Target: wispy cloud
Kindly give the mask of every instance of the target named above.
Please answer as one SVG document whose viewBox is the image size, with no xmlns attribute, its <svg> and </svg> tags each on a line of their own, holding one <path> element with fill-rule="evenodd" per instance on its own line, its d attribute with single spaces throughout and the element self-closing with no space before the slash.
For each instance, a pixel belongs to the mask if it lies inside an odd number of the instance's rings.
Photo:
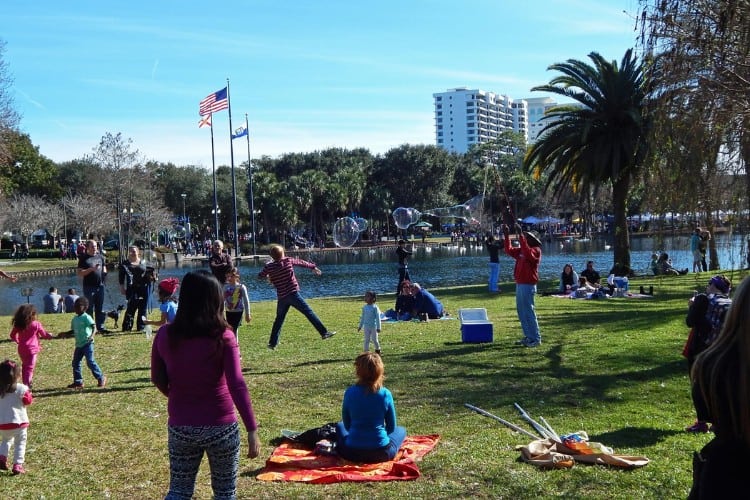
<svg viewBox="0 0 750 500">
<path fill-rule="evenodd" d="M 152 80 L 154 79 L 159 65 L 159 60 L 157 57 L 154 62 L 152 67 L 151 76 Z"/>
<path fill-rule="evenodd" d="M 37 108 L 46 111 L 46 107 L 40 102 L 35 100 L 28 95 L 28 94 L 21 90 L 17 90 L 17 91 L 26 101 L 30 103 Z"/>
</svg>

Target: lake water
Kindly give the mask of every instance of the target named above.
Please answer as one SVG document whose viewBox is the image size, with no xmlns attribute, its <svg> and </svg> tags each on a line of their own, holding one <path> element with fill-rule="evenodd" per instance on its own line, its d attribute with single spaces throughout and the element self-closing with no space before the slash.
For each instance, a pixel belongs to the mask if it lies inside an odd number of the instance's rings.
<svg viewBox="0 0 750 500">
<path fill-rule="evenodd" d="M 361 295 L 368 289 L 381 293 L 395 293 L 398 275 L 393 246 L 375 248 L 356 248 L 334 251 L 315 251 L 299 254 L 301 258 L 317 262 L 324 274 L 318 278 L 306 269 L 296 269 L 304 298 Z M 412 280 L 430 288 L 487 283 L 489 257 L 483 247 L 435 245 L 416 248 L 408 267 Z M 565 263 L 572 263 L 576 272 L 584 269 L 586 260 L 593 260 L 597 269 L 605 276 L 614 261 L 612 252 L 604 238 L 588 241 L 544 242 L 540 274 L 541 279 L 558 278 Z M 56 286 L 63 296 L 70 287 L 81 291 L 80 280 L 73 274 L 53 276 L 21 278 L 16 284 L 5 281 L 0 282 L 0 315 L 11 315 L 15 308 L 27 299 L 20 294 L 23 288 L 32 287 L 35 292 L 29 299 L 42 311 L 42 298 L 50 286 Z M 692 268 L 692 257 L 689 250 L 689 236 L 660 239 L 644 237 L 631 238 L 631 260 L 633 269 L 639 274 L 650 273 L 649 265 L 653 251 L 664 250 L 668 252 L 676 268 Z M 741 235 L 718 235 L 716 242 L 721 267 L 725 269 L 741 269 L 747 267 L 746 238 Z M 243 283 L 248 287 L 252 301 L 275 300 L 275 290 L 265 281 L 258 280 L 256 276 L 265 261 L 242 261 L 240 268 Z M 126 302 L 118 289 L 116 273 L 111 273 L 107 282 L 107 293 L 105 297 L 105 311 Z M 162 268 L 159 272 L 160 278 L 181 277 L 189 270 L 208 266 L 202 262 L 196 261 L 177 266 Z M 501 253 L 500 264 L 500 278 L 502 282 L 512 281 L 513 260 Z"/>
</svg>

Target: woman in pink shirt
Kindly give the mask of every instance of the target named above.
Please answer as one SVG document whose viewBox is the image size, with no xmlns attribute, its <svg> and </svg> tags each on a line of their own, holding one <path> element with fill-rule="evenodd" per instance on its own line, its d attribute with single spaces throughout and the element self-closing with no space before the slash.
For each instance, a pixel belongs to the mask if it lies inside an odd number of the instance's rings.
<svg viewBox="0 0 750 500">
<path fill-rule="evenodd" d="M 185 275 L 182 281 L 179 308 L 174 322 L 161 327 L 154 340 L 151 357 L 151 380 L 168 399 L 168 445 L 170 461 L 170 485 L 167 498 L 192 498 L 196 476 L 204 453 L 208 454 L 213 492 L 216 498 L 235 498 L 240 456 L 240 433 L 235 410 L 235 406 L 248 433 L 249 450 L 248 457 L 253 458 L 259 456 L 260 444 L 256 431 L 257 426 L 248 390 L 242 374 L 237 341 L 223 314 L 223 289 L 209 271 L 199 270 Z"/>
<path fill-rule="evenodd" d="M 41 351 L 40 338 L 53 339 L 52 335 L 48 333 L 37 319 L 37 312 L 34 305 L 29 304 L 25 304 L 18 307 L 14 314 L 12 322 L 13 327 L 10 333 L 10 338 L 18 344 L 18 353 L 22 363 L 22 383 L 30 388 L 32 387 L 33 374 L 38 353 Z"/>
</svg>

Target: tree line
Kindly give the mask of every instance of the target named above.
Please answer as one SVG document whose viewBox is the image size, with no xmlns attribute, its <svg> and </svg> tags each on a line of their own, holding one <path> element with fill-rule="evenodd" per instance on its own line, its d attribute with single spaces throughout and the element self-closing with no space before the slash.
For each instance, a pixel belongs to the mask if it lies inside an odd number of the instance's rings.
<svg viewBox="0 0 750 500">
<path fill-rule="evenodd" d="M 575 212 L 590 221 L 595 213 L 614 214 L 614 263 L 630 267 L 628 215 L 641 212 L 689 214 L 694 225 L 714 229 L 722 211 L 733 213 L 732 227 L 745 227 L 750 209 L 750 178 L 745 170 L 750 156 L 750 51 L 750 3 L 727 0 L 684 2 L 677 0 L 639 0 L 640 11 L 635 20 L 637 50 L 628 50 L 618 62 L 591 51 L 588 62 L 573 59 L 548 66 L 558 74 L 549 83 L 531 89 L 560 95 L 576 104 L 563 103 L 545 113 L 546 126 L 535 144 L 527 145 L 519 135 L 506 131 L 498 139 L 474 147 L 466 154 L 449 153 L 435 146 L 405 144 L 375 156 L 366 149 L 330 149 L 308 153 L 287 153 L 277 158 L 263 157 L 235 169 L 236 185 L 243 188 L 237 199 L 237 213 L 243 233 L 250 229 L 250 189 L 257 218 L 257 235 L 264 242 L 279 241 L 287 231 L 304 229 L 321 237 L 337 218 L 352 214 L 386 225 L 391 210 L 402 205 L 423 211 L 455 205 L 482 193 L 485 197 L 485 228 L 529 214 L 568 216 Z M 107 132 L 90 156 L 58 165 L 40 155 L 29 137 L 17 131 L 19 119 L 8 96 L 9 80 L 0 45 L 0 192 L 6 204 L 27 195 L 64 208 L 66 216 L 74 217 L 66 200 L 83 196 L 86 205 L 102 207 L 104 214 L 89 222 L 72 219 L 74 224 L 100 233 L 122 228 L 122 215 L 154 213 L 153 221 L 144 216 L 144 226 L 157 227 L 185 211 L 195 226 L 210 228 L 214 209 L 212 176 L 202 168 L 143 160 L 128 138 Z M 230 228 L 232 215 L 231 170 L 220 166 L 215 172 L 221 228 Z M 8 207 L 1 225 L 5 230 L 22 227 Z M 712 268 L 720 266 L 711 248 Z"/>
</svg>

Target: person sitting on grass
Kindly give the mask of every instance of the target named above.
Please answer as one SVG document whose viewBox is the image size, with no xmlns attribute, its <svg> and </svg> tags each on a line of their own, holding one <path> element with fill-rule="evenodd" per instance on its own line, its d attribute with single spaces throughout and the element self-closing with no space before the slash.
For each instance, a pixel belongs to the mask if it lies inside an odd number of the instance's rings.
<svg viewBox="0 0 750 500">
<path fill-rule="evenodd" d="M 417 283 L 411 283 L 411 293 L 414 299 L 414 316 L 418 317 L 421 321 L 427 321 L 430 319 L 438 319 L 444 316 L 444 309 L 442 303 L 432 294 L 425 289 L 424 289 Z"/>
<path fill-rule="evenodd" d="M 564 294 L 573 292 L 577 289 L 579 281 L 579 277 L 577 273 L 573 270 L 573 265 L 569 263 L 564 266 L 561 274 L 559 291 Z"/>
<path fill-rule="evenodd" d="M 598 290 L 598 287 L 593 285 L 587 281 L 584 276 L 579 277 L 577 290 L 583 291 L 585 293 L 592 293 Z"/>
<path fill-rule="evenodd" d="M 683 275 L 688 273 L 688 268 L 684 268 L 683 270 L 679 270 L 673 267 L 667 253 L 663 252 L 658 258 L 657 265 L 658 275 Z"/>
<path fill-rule="evenodd" d="M 381 356 L 374 352 L 367 352 L 359 355 L 354 362 L 357 382 L 345 390 L 342 405 L 342 420 L 337 423 L 337 444 L 336 449 L 339 456 L 350 461 L 366 463 L 376 463 L 392 460 L 398 452 L 406 436 L 406 428 L 397 425 L 396 409 L 392 394 L 384 385 L 384 366 Z"/>
</svg>

